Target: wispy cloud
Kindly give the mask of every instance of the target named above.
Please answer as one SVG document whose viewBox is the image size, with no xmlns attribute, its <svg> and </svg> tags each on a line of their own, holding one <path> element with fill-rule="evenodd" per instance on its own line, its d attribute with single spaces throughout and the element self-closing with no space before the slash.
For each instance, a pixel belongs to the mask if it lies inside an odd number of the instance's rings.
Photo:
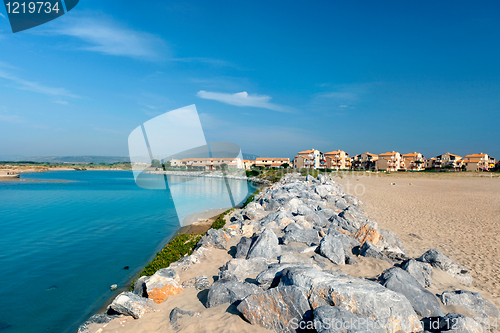
<svg viewBox="0 0 500 333">
<path fill-rule="evenodd" d="M 201 57 L 188 57 L 184 58 L 174 58 L 169 60 L 171 61 L 189 63 L 202 63 L 210 65 L 216 67 L 231 67 L 237 69 L 241 69 L 240 67 L 230 62 L 224 60 L 211 58 Z"/>
<path fill-rule="evenodd" d="M 30 81 L 26 80 L 20 78 L 9 74 L 2 71 L 0 71 L 0 77 L 11 82 L 15 84 L 17 89 L 22 90 L 30 91 L 47 95 L 52 96 L 62 96 L 72 98 L 80 98 L 76 95 L 63 88 L 56 88 L 45 86 L 37 82 Z"/>
<path fill-rule="evenodd" d="M 270 103 L 271 97 L 266 95 L 250 95 L 245 91 L 237 93 L 231 94 L 227 93 L 209 92 L 202 90 L 197 93 L 197 96 L 204 99 L 215 100 L 226 104 L 238 106 L 243 107 L 251 107 L 264 108 L 276 111 L 286 112 L 285 107 L 272 103 Z"/>
<path fill-rule="evenodd" d="M 1 13 L 0 12 L 0 17 L 5 18 L 3 19 L 7 18 Z"/>
<path fill-rule="evenodd" d="M 123 26 L 105 15 L 98 15 L 93 17 L 87 16 L 74 17 L 65 21 L 60 28 L 52 32 L 56 34 L 75 37 L 85 42 L 87 45 L 78 48 L 83 50 L 111 55 L 129 57 L 148 60 L 161 60 L 166 49 L 165 42 L 160 38 L 152 34 L 136 30 Z"/>
<path fill-rule="evenodd" d="M 62 105 L 67 105 L 70 103 L 64 100 L 55 100 L 54 103 Z"/>
</svg>

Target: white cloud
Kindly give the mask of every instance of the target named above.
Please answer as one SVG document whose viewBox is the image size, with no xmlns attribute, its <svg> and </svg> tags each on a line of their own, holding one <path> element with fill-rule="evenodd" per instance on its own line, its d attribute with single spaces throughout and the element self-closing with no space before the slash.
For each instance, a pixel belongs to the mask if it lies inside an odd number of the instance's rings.
<svg viewBox="0 0 500 333">
<path fill-rule="evenodd" d="M 19 123 L 23 123 L 24 121 L 25 120 L 17 115 L 14 115 L 10 114 L 0 113 L 0 122 L 12 123 L 14 124 Z"/>
<path fill-rule="evenodd" d="M 215 100 L 224 103 L 237 106 L 244 107 L 253 107 L 264 108 L 276 111 L 285 112 L 285 108 L 281 106 L 276 104 L 270 103 L 271 97 L 266 95 L 250 95 L 245 91 L 237 93 L 231 94 L 227 93 L 209 92 L 202 90 L 197 93 L 198 97 L 205 99 Z"/>
<path fill-rule="evenodd" d="M 83 50 L 119 56 L 124 56 L 141 59 L 152 60 L 158 60 L 162 57 L 163 49 L 165 49 L 165 44 L 162 39 L 154 35 L 144 32 L 135 30 L 122 26 L 106 16 L 101 15 L 96 17 L 73 17 L 55 31 L 56 34 L 72 36 L 80 39 L 89 45 L 79 48 Z"/>
<path fill-rule="evenodd" d="M 7 18 L 1 13 L 0 12 L 0 17 L 5 18 Z"/>
<path fill-rule="evenodd" d="M 339 108 L 346 108 L 349 106 L 347 105 L 339 105 Z"/>
<path fill-rule="evenodd" d="M 63 96 L 73 98 L 78 98 L 80 97 L 71 93 L 67 90 L 63 88 L 55 88 L 42 85 L 36 82 L 28 81 L 11 75 L 4 72 L 0 71 L 0 78 L 5 79 L 17 84 L 17 89 L 22 90 L 30 91 L 47 95 L 54 96 Z"/>
<path fill-rule="evenodd" d="M 68 105 L 69 103 L 67 101 L 63 100 L 58 100 L 54 101 L 54 103 L 62 105 Z"/>
</svg>

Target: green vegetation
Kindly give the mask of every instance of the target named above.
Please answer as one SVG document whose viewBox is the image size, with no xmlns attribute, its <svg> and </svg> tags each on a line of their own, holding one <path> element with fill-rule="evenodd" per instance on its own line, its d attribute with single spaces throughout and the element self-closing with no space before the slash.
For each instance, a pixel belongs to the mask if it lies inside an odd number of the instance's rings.
<svg viewBox="0 0 500 333">
<path fill-rule="evenodd" d="M 233 207 L 232 209 L 227 210 L 218 216 L 211 226 L 212 229 L 220 229 L 224 227 L 225 226 L 225 222 L 224 217 L 232 211 L 233 211 Z"/>
<path fill-rule="evenodd" d="M 169 267 L 170 264 L 180 259 L 186 255 L 192 254 L 194 248 L 201 238 L 202 234 L 180 234 L 168 243 L 161 251 L 157 253 L 154 259 L 149 264 L 148 263 L 138 276 L 150 276 L 160 269 Z M 136 279 L 132 284 L 130 289 L 132 292 Z"/>
</svg>

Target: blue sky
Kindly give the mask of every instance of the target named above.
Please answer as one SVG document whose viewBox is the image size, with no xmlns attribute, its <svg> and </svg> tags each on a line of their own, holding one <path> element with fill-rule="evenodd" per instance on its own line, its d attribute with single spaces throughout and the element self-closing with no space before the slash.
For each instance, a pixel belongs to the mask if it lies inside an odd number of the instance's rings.
<svg viewBox="0 0 500 333">
<path fill-rule="evenodd" d="M 24 32 L 12 34 L 3 6 L 0 11 L 0 155 L 44 156 L 49 155 L 128 155 L 127 137 L 138 125 L 164 112 L 195 103 L 208 141 L 229 141 L 239 144 L 244 152 L 264 156 L 293 157 L 297 151 L 312 148 L 328 151 L 342 149 L 353 155 L 367 151 L 378 153 L 395 150 L 404 153 L 418 151 L 429 157 L 449 151 L 461 155 L 484 152 L 500 159 L 498 127 L 500 123 L 500 2 L 442 1 L 438 2 L 376 1 L 297 2 L 293 1 L 259 2 L 227 1 L 178 3 L 152 0 L 147 2 L 80 0 L 79 5 L 61 18 Z"/>
</svg>

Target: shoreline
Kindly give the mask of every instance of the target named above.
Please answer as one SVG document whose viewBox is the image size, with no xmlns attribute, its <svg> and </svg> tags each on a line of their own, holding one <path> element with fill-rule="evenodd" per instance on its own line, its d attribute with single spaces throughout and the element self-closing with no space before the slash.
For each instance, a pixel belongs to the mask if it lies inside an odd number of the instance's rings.
<svg viewBox="0 0 500 333">
<path fill-rule="evenodd" d="M 195 234 L 206 233 L 210 228 L 212 224 L 221 214 L 228 209 L 214 209 L 205 212 L 195 213 L 187 216 L 185 219 L 204 219 L 194 223 L 196 225 L 188 225 L 180 228 L 175 232 L 171 233 L 161 244 L 147 260 L 145 265 L 139 267 L 138 271 L 129 278 L 126 283 L 125 283 L 116 290 L 112 291 L 110 295 L 104 297 L 101 304 L 96 307 L 96 310 L 92 311 L 89 317 L 105 312 L 116 296 L 122 292 L 129 291 L 132 284 L 135 281 L 140 277 L 140 274 L 146 265 L 154 259 L 156 253 L 168 245 L 176 237 L 181 234 Z M 78 327 L 74 330 L 71 332 L 78 333 L 78 328 L 88 318 L 84 318 L 83 321 L 78 323 Z M 224 210 L 221 213 L 220 210 Z M 97 302 L 98 305 L 100 302 Z"/>
</svg>

